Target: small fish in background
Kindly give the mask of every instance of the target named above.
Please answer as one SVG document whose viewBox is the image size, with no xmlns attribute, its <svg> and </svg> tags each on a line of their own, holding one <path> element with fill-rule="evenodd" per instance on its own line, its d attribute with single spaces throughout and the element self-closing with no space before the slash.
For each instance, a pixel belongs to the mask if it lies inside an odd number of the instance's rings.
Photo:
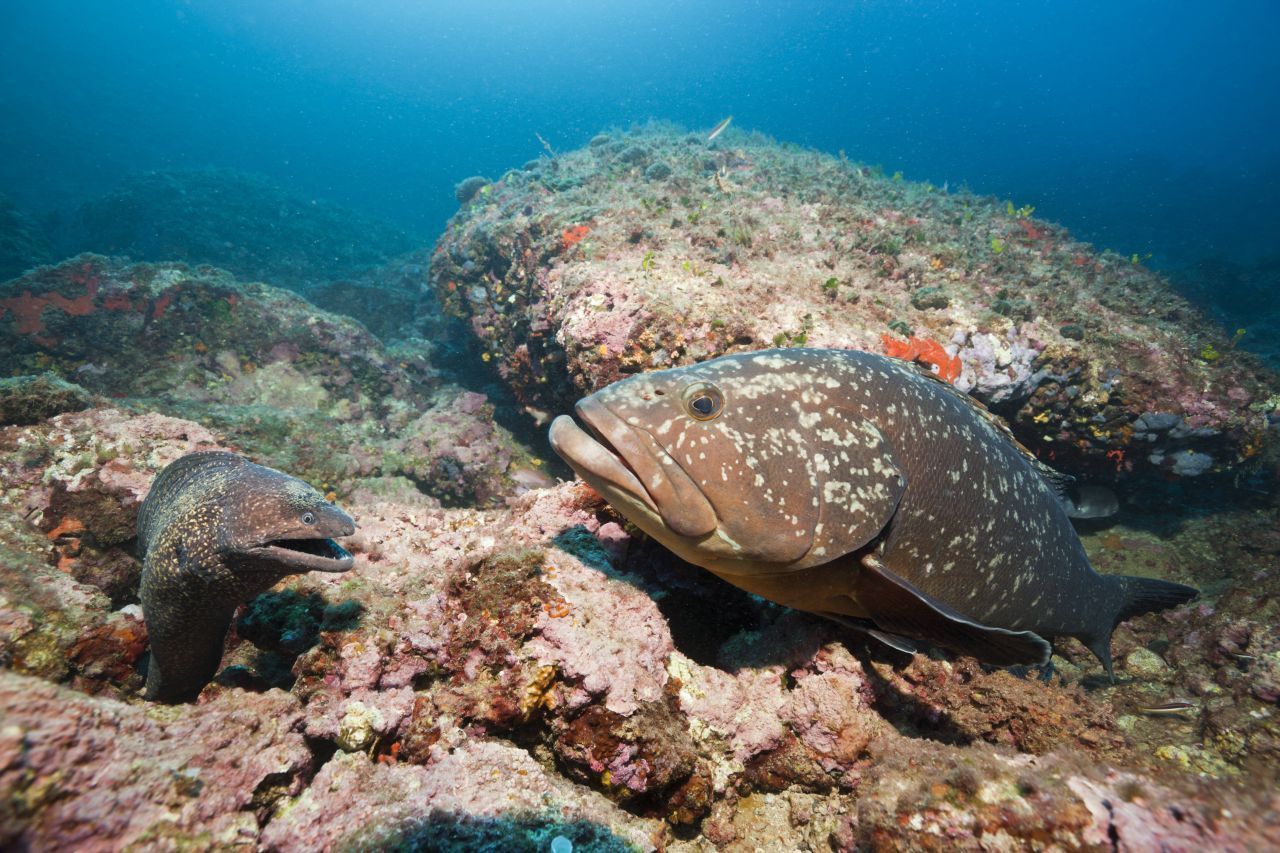
<svg viewBox="0 0 1280 853">
<path fill-rule="evenodd" d="M 712 142 L 726 130 L 734 117 L 729 115 L 717 124 L 710 132 L 706 140 L 708 144 Z"/>
<path fill-rule="evenodd" d="M 549 423 L 551 419 L 551 414 L 547 411 L 531 405 L 525 405 L 523 410 L 529 417 L 533 419 L 536 426 L 540 428 Z"/>
<path fill-rule="evenodd" d="M 1119 502 L 1115 493 L 1108 488 L 1094 485 L 1071 485 L 1059 496 L 1065 509 L 1070 518 L 1083 520 L 1113 517 L 1119 510 Z"/>
<path fill-rule="evenodd" d="M 1199 709 L 1195 703 L 1184 700 L 1175 700 L 1151 706 L 1141 707 L 1137 709 L 1140 713 L 1151 716 L 1181 716 Z"/>
</svg>

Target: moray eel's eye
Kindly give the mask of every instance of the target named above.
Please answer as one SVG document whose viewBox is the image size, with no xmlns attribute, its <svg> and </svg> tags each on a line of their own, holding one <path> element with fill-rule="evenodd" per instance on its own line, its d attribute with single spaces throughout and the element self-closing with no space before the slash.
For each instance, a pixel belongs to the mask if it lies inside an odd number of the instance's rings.
<svg viewBox="0 0 1280 853">
<path fill-rule="evenodd" d="M 695 419 L 704 421 L 716 418 L 723 411 L 724 400 L 722 392 L 714 384 L 707 382 L 699 382 L 690 386 L 685 392 L 684 397 L 685 407 L 689 415 Z"/>
<path fill-rule="evenodd" d="M 316 516 L 311 512 L 306 512 L 302 514 L 301 519 L 302 523 L 306 525 L 314 525 L 316 522 Z"/>
</svg>

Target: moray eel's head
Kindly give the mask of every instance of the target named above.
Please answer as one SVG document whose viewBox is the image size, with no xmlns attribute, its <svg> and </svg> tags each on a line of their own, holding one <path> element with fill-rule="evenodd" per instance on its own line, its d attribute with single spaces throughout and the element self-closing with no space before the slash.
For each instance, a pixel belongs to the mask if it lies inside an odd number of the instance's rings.
<svg viewBox="0 0 1280 853">
<path fill-rule="evenodd" d="M 281 574 L 298 574 L 313 571 L 340 573 L 350 570 L 354 564 L 354 557 L 334 540 L 354 534 L 356 528 L 352 518 L 314 489 L 300 480 L 260 466 L 251 466 L 257 469 L 252 477 L 247 478 L 240 499 L 228 507 L 228 537 L 225 543 L 228 561 L 239 571 L 256 570 Z"/>
</svg>

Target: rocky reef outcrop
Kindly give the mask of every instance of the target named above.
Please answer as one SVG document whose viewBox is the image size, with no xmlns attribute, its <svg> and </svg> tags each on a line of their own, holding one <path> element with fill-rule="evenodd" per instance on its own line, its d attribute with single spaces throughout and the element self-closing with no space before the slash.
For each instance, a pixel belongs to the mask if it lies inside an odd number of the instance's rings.
<svg viewBox="0 0 1280 853">
<path fill-rule="evenodd" d="M 385 346 L 356 321 L 322 311 L 290 291 L 256 283 L 243 283 L 217 268 L 172 264 L 132 264 L 91 254 L 40 269 L 0 286 L 0 373 L 23 375 L 52 373 L 120 406 L 190 418 L 222 433 L 258 460 L 343 493 L 358 479 L 375 480 L 388 489 L 419 487 L 427 497 L 451 504 L 496 502 L 518 485 L 516 477 L 538 483 L 537 460 L 492 418 L 492 406 L 484 396 L 449 383 L 431 361 L 432 345 L 416 339 Z"/>
<path fill-rule="evenodd" d="M 1099 251 L 1014 203 L 913 182 L 847 160 L 731 131 L 709 144 L 700 136 L 660 129 L 598 136 L 580 150 L 533 162 L 470 195 L 438 243 L 431 273 L 433 286 L 449 310 L 463 317 L 516 392 L 535 405 L 555 409 L 626 374 L 769 346 L 849 346 L 917 360 L 1007 416 L 1027 446 L 1054 463 L 1099 477 L 1153 469 L 1174 476 L 1193 476 L 1253 459 L 1280 414 L 1276 377 L 1238 349 L 1230 335 L 1205 318 L 1137 258 Z"/>
<path fill-rule="evenodd" d="M 133 520 L 153 474 L 181 452 L 218 446 L 217 437 L 196 423 L 96 407 L 33 425 L 0 428 L 0 550 L 0 702 L 6 718 L 0 737 L 0 840 L 59 849 L 94 840 L 110 844 L 253 844 L 283 850 L 350 845 L 478 843 L 496 839 L 513 849 L 546 849 L 556 835 L 587 849 L 664 849 L 1036 846 L 1095 849 L 1267 847 L 1279 841 L 1274 660 L 1280 646 L 1273 611 L 1280 594 L 1273 516 L 1255 513 L 1190 522 L 1163 538 L 1126 529 L 1087 536 L 1099 566 L 1117 571 L 1133 560 L 1211 590 L 1205 603 L 1128 622 L 1115 635 L 1120 680 L 1112 686 L 1082 646 L 1062 644 L 1051 682 L 942 657 L 899 658 L 824 621 L 746 596 L 638 539 L 580 483 L 531 491 L 499 509 L 429 507 L 420 500 L 357 490 L 346 505 L 358 522 L 352 574 L 297 576 L 241 609 L 226 647 L 225 668 L 196 703 L 156 710 L 138 699 L 147 636 L 135 602 L 138 565 L 128 552 Z"/>
<path fill-rule="evenodd" d="M 1263 470 L 1276 379 L 1131 260 L 1097 253 L 1013 206 L 905 182 L 844 161 L 730 132 L 717 141 L 653 131 L 597 137 L 588 148 L 458 188 L 462 209 L 432 254 L 410 253 L 306 299 L 211 267 L 83 255 L 0 285 L 0 777 L 0 847 L 528 850 L 1120 849 L 1269 849 L 1280 847 L 1280 543 L 1274 494 L 1243 492 L 1212 514 L 1127 502 L 1119 519 L 1080 528 L 1099 571 L 1160 577 L 1201 587 L 1200 601 L 1123 623 L 1114 634 L 1115 683 L 1077 641 L 1056 643 L 1053 677 L 993 668 L 937 652 L 903 656 L 820 618 L 771 605 L 680 561 L 641 535 L 580 482 L 552 483 L 535 454 L 503 425 L 485 383 L 503 382 L 530 412 L 557 411 L 582 392 L 630 372 L 766 345 L 857 345 L 918 360 L 1011 418 L 1033 449 L 1076 472 L 1162 475 L 1176 494 L 1197 472 Z M 332 491 L 357 522 L 351 573 L 293 576 L 237 611 L 218 675 L 192 704 L 156 707 L 139 698 L 148 649 L 133 544 L 137 513 L 155 475 L 184 452 L 231 448 Z M 417 288 L 427 279 L 471 339 L 452 340 Z M 393 296 L 380 308 L 363 288 Z"/>
</svg>

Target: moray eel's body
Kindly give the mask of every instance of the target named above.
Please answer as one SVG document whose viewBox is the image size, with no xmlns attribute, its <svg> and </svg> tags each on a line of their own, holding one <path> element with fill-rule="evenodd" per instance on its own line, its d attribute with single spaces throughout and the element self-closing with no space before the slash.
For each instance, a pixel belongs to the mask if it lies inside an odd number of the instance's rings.
<svg viewBox="0 0 1280 853">
<path fill-rule="evenodd" d="M 144 562 L 140 598 L 152 646 L 144 696 L 151 700 L 178 701 L 192 697 L 216 674 L 234 609 L 289 575 L 310 571 L 345 572 L 355 561 L 332 539 L 353 534 L 353 520 L 303 481 L 226 452 L 215 451 L 187 454 L 160 472 L 141 508 L 137 524 L 139 552 Z"/>
<path fill-rule="evenodd" d="M 1110 671 L 1110 636 L 1118 620 L 1185 602 L 1197 593 L 1190 587 L 1158 580 L 1099 575 L 1091 566 L 1068 517 L 1068 509 L 1101 516 L 1100 499 L 1076 507 L 1062 493 L 1068 479 L 1039 465 L 990 414 L 957 390 L 901 361 L 856 351 L 788 349 L 728 356 L 701 364 L 631 377 L 579 401 L 575 410 L 589 433 L 567 416 L 556 418 L 549 437 L 556 451 L 623 515 L 686 560 L 767 599 L 854 625 L 900 649 L 912 649 L 906 638 L 916 638 L 1002 665 L 1045 663 L 1051 651 L 1045 637 L 1072 636 L 1084 641 Z"/>
</svg>

